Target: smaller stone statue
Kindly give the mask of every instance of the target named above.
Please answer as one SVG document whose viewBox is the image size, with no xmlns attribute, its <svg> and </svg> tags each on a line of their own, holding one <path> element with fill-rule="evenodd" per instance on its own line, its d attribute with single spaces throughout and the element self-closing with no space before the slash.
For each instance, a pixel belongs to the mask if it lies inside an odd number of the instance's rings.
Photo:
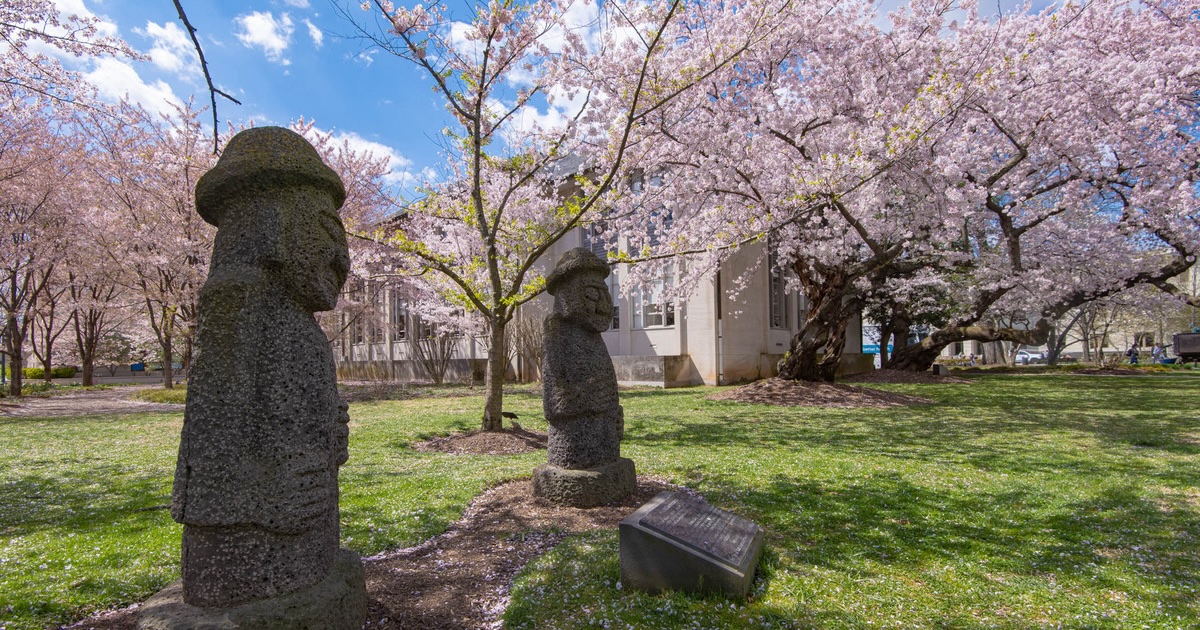
<svg viewBox="0 0 1200 630">
<path fill-rule="evenodd" d="M 181 583 L 167 588 L 146 603 L 137 623 L 142 630 L 216 628 L 358 630 L 366 617 L 366 594 L 363 568 L 357 555 L 339 547 L 338 469 L 347 459 L 347 405 L 338 396 L 332 351 L 313 313 L 334 308 L 350 267 L 345 233 L 337 212 L 346 195 L 341 181 L 305 139 L 288 129 L 269 127 L 246 130 L 232 138 L 216 166 L 198 180 L 195 205 L 202 218 L 217 227 L 210 271 L 199 298 L 196 356 L 191 374 L 170 514 L 183 525 Z"/>
<path fill-rule="evenodd" d="M 544 321 L 542 372 L 545 416 L 549 424 L 548 463 L 534 470 L 534 495 L 557 504 L 579 507 L 593 507 L 622 499 L 636 489 L 635 465 L 632 460 L 620 457 L 620 441 L 623 435 L 623 409 L 619 403 L 615 371 L 601 333 L 609 328 L 613 316 L 612 297 L 605 283 L 610 271 L 608 265 L 586 248 L 576 248 L 565 253 L 547 279 L 547 290 L 555 299 L 553 312 Z"/>
</svg>

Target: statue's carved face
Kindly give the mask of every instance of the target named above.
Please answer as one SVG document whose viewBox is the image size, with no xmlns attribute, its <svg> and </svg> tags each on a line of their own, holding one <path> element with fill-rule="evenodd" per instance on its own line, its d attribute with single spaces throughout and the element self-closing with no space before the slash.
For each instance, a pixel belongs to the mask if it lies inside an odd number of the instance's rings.
<svg viewBox="0 0 1200 630">
<path fill-rule="evenodd" d="M 585 329 L 597 333 L 609 330 L 613 316 L 612 297 L 600 273 L 580 273 L 564 281 L 556 296 L 562 306 L 560 311 L 564 319 L 577 323 Z"/>
<path fill-rule="evenodd" d="M 306 196 L 306 201 L 320 205 L 319 211 L 309 208 L 286 213 L 282 243 L 285 281 L 289 284 L 291 296 L 306 309 L 315 312 L 334 309 L 349 271 L 349 258 L 345 230 L 330 197 L 320 193 Z"/>
</svg>

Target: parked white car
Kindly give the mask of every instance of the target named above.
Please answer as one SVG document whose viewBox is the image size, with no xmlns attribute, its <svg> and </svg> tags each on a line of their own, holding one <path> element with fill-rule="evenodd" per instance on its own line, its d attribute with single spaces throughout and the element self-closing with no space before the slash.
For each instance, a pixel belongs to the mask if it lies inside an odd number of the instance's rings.
<svg viewBox="0 0 1200 630">
<path fill-rule="evenodd" d="M 1045 358 L 1045 353 L 1037 352 L 1032 352 L 1024 350 L 1019 350 L 1015 356 L 1015 362 L 1018 364 L 1029 365 L 1027 364 L 1042 362 Z"/>
</svg>

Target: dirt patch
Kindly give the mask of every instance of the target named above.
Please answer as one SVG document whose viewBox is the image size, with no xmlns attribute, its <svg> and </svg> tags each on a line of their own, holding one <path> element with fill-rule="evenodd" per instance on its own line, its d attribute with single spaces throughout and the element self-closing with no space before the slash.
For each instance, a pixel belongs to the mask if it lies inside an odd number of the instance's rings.
<svg viewBox="0 0 1200 630">
<path fill-rule="evenodd" d="M 547 448 L 548 435 L 519 428 L 497 431 L 484 431 L 478 430 L 431 439 L 413 445 L 415 450 L 427 452 L 433 451 L 451 454 L 474 454 L 503 455 L 527 453 Z"/>
<path fill-rule="evenodd" d="M 365 628 L 449 630 L 499 628 L 513 578 L 530 561 L 550 550 L 568 535 L 602 529 L 614 529 L 621 520 L 661 491 L 678 489 L 660 480 L 641 476 L 637 492 L 619 503 L 588 509 L 553 506 L 533 498 L 529 479 L 504 483 L 475 498 L 460 520 L 446 532 L 415 547 L 364 558 L 370 612 Z M 136 606 L 102 614 L 67 627 L 79 630 L 134 630 Z"/>
<path fill-rule="evenodd" d="M 1124 368 L 1088 368 L 1071 371 L 1072 374 L 1094 375 L 1117 376 L 1138 376 L 1147 375 L 1146 371 Z"/>
<path fill-rule="evenodd" d="M 849 376 L 842 381 L 849 383 L 890 383 L 913 384 L 957 384 L 972 383 L 972 380 L 959 377 L 936 375 L 931 372 L 917 372 L 901 370 L 882 369 Z"/>
<path fill-rule="evenodd" d="M 87 390 L 52 396 L 28 396 L 17 399 L 6 399 L 0 406 L 0 417 L 64 417 L 94 415 L 110 415 L 140 413 L 182 412 L 185 406 L 178 404 L 156 403 L 131 399 L 138 392 L 162 387 L 151 385 Z"/>
<path fill-rule="evenodd" d="M 776 378 L 768 378 L 740 387 L 708 396 L 712 400 L 727 400 L 750 403 L 783 406 L 802 406 L 856 408 L 881 408 L 920 404 L 929 404 L 934 401 L 925 398 L 878 390 L 831 383 L 817 383 Z"/>
</svg>

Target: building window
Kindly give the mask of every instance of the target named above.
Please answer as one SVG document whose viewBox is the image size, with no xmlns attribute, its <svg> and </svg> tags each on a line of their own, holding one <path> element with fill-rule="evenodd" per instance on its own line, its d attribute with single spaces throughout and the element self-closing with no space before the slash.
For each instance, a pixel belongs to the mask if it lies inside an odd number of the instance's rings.
<svg viewBox="0 0 1200 630">
<path fill-rule="evenodd" d="M 784 329 L 788 328 L 790 320 L 789 303 L 786 293 L 786 274 L 778 268 L 778 257 L 772 249 L 768 261 L 768 282 L 769 322 L 771 328 Z"/>
<path fill-rule="evenodd" d="M 348 305 L 351 309 L 351 320 L 349 324 L 350 332 L 350 344 L 355 345 L 364 343 L 366 334 L 364 322 L 363 305 L 366 290 L 364 281 L 357 279 L 351 279 L 347 284 L 348 288 L 346 292 Z"/>
<path fill-rule="evenodd" d="M 463 322 L 465 319 L 465 311 L 460 308 L 456 308 L 451 313 L 451 336 L 457 338 L 461 338 L 465 336 L 461 323 L 456 326 L 453 322 Z"/>
<path fill-rule="evenodd" d="M 407 303 L 398 292 L 394 292 L 392 296 L 392 307 L 389 316 L 390 322 L 395 340 L 403 340 L 407 339 L 408 327 L 407 321 L 408 317 L 408 310 Z"/>
<path fill-rule="evenodd" d="M 385 331 L 382 322 L 382 318 L 386 297 L 386 293 L 382 285 L 373 285 L 371 297 L 371 320 L 369 324 L 371 340 L 372 343 L 382 343 L 385 338 Z"/>
<path fill-rule="evenodd" d="M 437 332 L 435 323 L 427 322 L 419 317 L 414 317 L 414 322 L 413 326 L 416 334 L 416 339 L 430 339 L 435 337 Z"/>
<path fill-rule="evenodd" d="M 648 328 L 674 326 L 675 322 L 675 304 L 666 297 L 673 286 L 673 275 L 670 270 L 666 270 L 661 277 L 650 286 L 642 289 L 635 294 L 634 313 L 634 328 Z"/>
<path fill-rule="evenodd" d="M 583 228 L 582 233 L 583 246 L 591 251 L 591 252 L 602 260 L 607 260 L 608 250 L 604 235 L 607 227 L 604 221 L 597 221 Z"/>
<path fill-rule="evenodd" d="M 611 330 L 620 330 L 620 283 L 615 271 L 608 276 L 606 281 L 613 303 L 613 314 Z"/>
<path fill-rule="evenodd" d="M 651 213 L 651 223 L 648 227 L 648 233 L 647 244 L 651 247 L 657 247 L 661 245 L 664 236 L 669 232 L 673 225 L 673 211 L 669 208 L 664 207 Z"/>
</svg>

